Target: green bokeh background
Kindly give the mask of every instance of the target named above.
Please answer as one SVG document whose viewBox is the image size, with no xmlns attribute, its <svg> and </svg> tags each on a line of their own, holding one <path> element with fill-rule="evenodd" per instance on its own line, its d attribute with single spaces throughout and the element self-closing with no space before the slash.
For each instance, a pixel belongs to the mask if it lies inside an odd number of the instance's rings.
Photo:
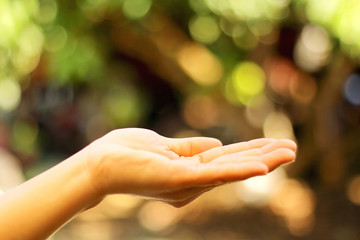
<svg viewBox="0 0 360 240">
<path fill-rule="evenodd" d="M 248 191 L 241 184 L 228 186 L 207 195 L 183 210 L 170 209 L 158 204 L 124 197 L 110 200 L 87 216 L 77 218 L 57 233 L 52 239 L 295 239 L 356 239 L 360 234 L 360 142 L 360 3 L 356 0 L 188 0 L 184 1 L 140 0 L 0 0 L 0 147 L 15 156 L 21 167 L 20 175 L 29 178 L 64 159 L 112 129 L 128 127 L 145 127 L 169 137 L 180 137 L 200 135 L 219 138 L 224 144 L 262 137 L 293 138 L 299 145 L 297 161 L 272 174 L 274 179 L 247 185 Z M 109 209 L 118 209 L 118 214 L 109 214 Z M 260 191 L 268 183 L 270 191 Z M 255 200 L 252 196 L 263 197 L 264 201 Z"/>
</svg>

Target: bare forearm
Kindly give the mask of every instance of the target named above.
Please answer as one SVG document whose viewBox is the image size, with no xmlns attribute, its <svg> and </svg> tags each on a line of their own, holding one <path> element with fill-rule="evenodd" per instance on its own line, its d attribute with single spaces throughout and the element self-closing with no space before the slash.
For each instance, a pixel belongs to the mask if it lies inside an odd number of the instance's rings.
<svg viewBox="0 0 360 240">
<path fill-rule="evenodd" d="M 94 204 L 99 199 L 92 187 L 87 171 L 84 170 L 84 165 L 80 154 L 78 153 L 58 165 L 23 184 L 15 188 L 10 190 L 0 197 L 0 239 L 17 239 L 21 240 L 38 239 L 45 239 L 72 218 L 73 216 Z"/>
</svg>

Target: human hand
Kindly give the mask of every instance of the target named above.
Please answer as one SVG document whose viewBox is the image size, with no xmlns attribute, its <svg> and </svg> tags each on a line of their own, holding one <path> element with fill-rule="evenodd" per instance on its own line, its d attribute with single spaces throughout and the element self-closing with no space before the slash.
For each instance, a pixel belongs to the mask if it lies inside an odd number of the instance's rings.
<svg viewBox="0 0 360 240">
<path fill-rule="evenodd" d="M 206 191 L 223 184 L 246 179 L 252 177 L 266 174 L 282 164 L 290 162 L 295 159 L 296 144 L 290 140 L 260 139 L 223 146 L 219 140 L 211 138 L 200 137 L 177 139 L 164 137 L 150 130 L 133 128 L 116 130 L 95 141 L 84 149 L 88 168 L 93 186 L 100 195 L 115 193 L 127 193 L 160 200 L 177 207 L 182 206 L 190 202 Z"/>
</svg>

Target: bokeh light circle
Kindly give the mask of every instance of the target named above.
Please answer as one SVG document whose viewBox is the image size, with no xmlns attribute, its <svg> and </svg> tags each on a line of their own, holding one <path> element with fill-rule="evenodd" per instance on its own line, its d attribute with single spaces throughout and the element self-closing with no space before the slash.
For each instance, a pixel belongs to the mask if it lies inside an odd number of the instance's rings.
<svg viewBox="0 0 360 240">
<path fill-rule="evenodd" d="M 123 3 L 123 9 L 124 15 L 130 19 L 134 19 L 134 20 L 143 18 L 149 11 L 151 7 L 152 3 L 152 1 L 150 0 L 125 0 Z"/>
<path fill-rule="evenodd" d="M 352 203 L 356 205 L 360 205 L 360 175 L 356 175 L 356 176 L 352 178 L 350 182 L 348 183 L 347 190 L 347 195 L 349 199 Z"/>
<path fill-rule="evenodd" d="M 190 21 L 189 28 L 191 34 L 194 39 L 198 41 L 203 43 L 208 44 L 215 42 L 219 37 L 221 32 L 220 29 L 219 25 L 215 18 L 211 16 L 196 16 Z"/>
<path fill-rule="evenodd" d="M 262 92 L 265 86 L 265 74 L 263 70 L 260 66 L 255 63 L 249 61 L 245 61 L 240 63 L 235 67 L 229 80 L 227 84 L 227 95 L 233 95 L 227 97 L 234 100 L 235 100 L 245 105 L 247 105 L 250 100 L 255 96 L 256 96 Z"/>
<path fill-rule="evenodd" d="M 47 36 L 45 46 L 45 48 L 47 51 L 54 52 L 61 50 L 65 45 L 67 41 L 68 37 L 68 36 L 67 32 L 65 28 L 61 26 L 54 26 L 47 32 Z"/>
<path fill-rule="evenodd" d="M 13 110 L 17 107 L 20 102 L 21 96 L 21 89 L 19 83 L 10 79 L 6 78 L 7 79 L 0 80 L 0 110 L 3 110 L 9 112 Z"/>
<path fill-rule="evenodd" d="M 352 74 L 347 80 L 345 84 L 344 91 L 345 96 L 347 100 L 351 103 L 355 105 L 360 105 L 360 75 L 356 74 Z"/>
<path fill-rule="evenodd" d="M 291 139 L 295 139 L 295 138 L 291 121 L 287 115 L 285 113 L 281 112 L 274 112 L 270 114 L 269 114 L 265 120 L 264 123 L 263 127 L 264 137 L 268 138 L 283 139 L 281 138 Z"/>
</svg>

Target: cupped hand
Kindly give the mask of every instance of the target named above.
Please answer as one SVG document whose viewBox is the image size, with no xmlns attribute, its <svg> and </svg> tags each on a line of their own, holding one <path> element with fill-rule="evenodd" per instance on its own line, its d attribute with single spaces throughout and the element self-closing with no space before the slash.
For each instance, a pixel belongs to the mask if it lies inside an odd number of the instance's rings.
<svg viewBox="0 0 360 240">
<path fill-rule="evenodd" d="M 296 145 L 292 140 L 259 139 L 223 146 L 219 140 L 213 138 L 199 137 L 177 139 L 164 137 L 150 130 L 135 128 L 114 130 L 91 144 L 85 150 L 87 155 L 86 159 L 93 186 L 100 195 L 115 193 L 122 193 L 133 194 L 162 201 L 178 207 L 187 204 L 203 193 L 217 186 L 227 183 L 242 180 L 260 175 L 264 175 L 281 165 L 295 160 Z"/>
</svg>

